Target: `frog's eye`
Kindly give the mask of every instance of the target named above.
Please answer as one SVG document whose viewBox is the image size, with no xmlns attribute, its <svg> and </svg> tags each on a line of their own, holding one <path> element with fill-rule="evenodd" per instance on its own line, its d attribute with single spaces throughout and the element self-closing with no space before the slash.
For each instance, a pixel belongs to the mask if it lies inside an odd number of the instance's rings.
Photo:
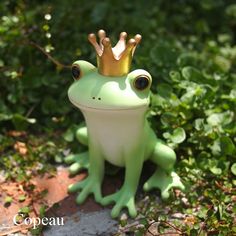
<svg viewBox="0 0 236 236">
<path fill-rule="evenodd" d="M 72 70 L 71 68 L 72 72 L 72 75 L 75 80 L 79 80 L 81 77 L 81 70 L 79 66 L 77 65 L 72 65 Z"/>
<path fill-rule="evenodd" d="M 137 77 L 136 77 L 133 83 L 134 83 L 134 87 L 139 90 L 143 90 L 150 86 L 151 81 L 149 77 L 145 75 L 141 75 Z"/>
</svg>

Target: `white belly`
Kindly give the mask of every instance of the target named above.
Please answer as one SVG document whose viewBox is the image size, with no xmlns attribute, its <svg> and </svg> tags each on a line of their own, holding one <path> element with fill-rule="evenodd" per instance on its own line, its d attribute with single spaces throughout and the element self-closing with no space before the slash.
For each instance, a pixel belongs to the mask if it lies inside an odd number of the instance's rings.
<svg viewBox="0 0 236 236">
<path fill-rule="evenodd" d="M 125 154 L 129 154 L 129 149 L 133 149 L 135 146 L 139 145 L 139 141 L 143 136 L 144 124 L 144 120 L 146 107 L 142 107 L 142 108 L 130 110 L 102 110 L 88 109 L 82 111 L 85 117 L 88 129 L 88 136 L 92 141 L 91 146 L 94 140 L 97 143 L 102 154 L 105 159 L 112 164 L 119 166 L 125 166 Z"/>
</svg>

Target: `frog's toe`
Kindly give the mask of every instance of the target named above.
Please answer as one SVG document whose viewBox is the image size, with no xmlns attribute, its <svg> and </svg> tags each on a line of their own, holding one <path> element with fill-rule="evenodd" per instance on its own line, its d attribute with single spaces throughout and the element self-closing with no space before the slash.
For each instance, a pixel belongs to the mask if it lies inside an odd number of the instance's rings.
<svg viewBox="0 0 236 236">
<path fill-rule="evenodd" d="M 181 190 L 184 191 L 185 190 L 185 186 L 181 183 L 183 182 L 180 182 L 177 187 Z"/>
<path fill-rule="evenodd" d="M 89 186 L 86 186 L 81 192 L 81 194 L 80 192 L 76 199 L 76 203 L 79 204 L 83 203 L 91 192 Z"/>
<path fill-rule="evenodd" d="M 159 182 L 159 178 L 156 174 L 155 172 L 145 183 L 143 186 L 143 190 L 145 191 L 149 191 L 152 190 L 152 189 L 157 187 L 157 188 L 159 187 L 158 182 Z"/>
<path fill-rule="evenodd" d="M 84 169 L 88 169 L 89 167 L 89 163 L 88 152 L 83 152 L 85 153 L 76 154 L 72 154 L 64 158 L 65 162 L 65 163 L 69 164 L 74 163 L 70 166 L 69 170 L 70 174 L 77 174 L 80 170 Z"/>
<path fill-rule="evenodd" d="M 178 173 L 173 172 L 171 173 L 172 179 L 172 187 L 175 187 L 180 189 L 181 190 L 185 190 L 185 187 L 181 181 L 180 177 L 176 174 Z"/>
<path fill-rule="evenodd" d="M 128 210 L 129 214 L 132 218 L 136 217 L 137 213 L 137 211 L 135 205 L 134 198 L 129 198 L 131 199 L 127 202 L 124 201 L 124 203 L 122 200 L 118 200 L 117 202 L 113 208 L 111 212 L 112 219 L 113 218 L 117 218 L 119 215 L 122 209 L 126 207 Z"/>
<path fill-rule="evenodd" d="M 179 188 L 183 191 L 185 191 L 185 187 L 181 182 L 181 187 Z"/>
<path fill-rule="evenodd" d="M 74 184 L 69 185 L 68 187 L 68 191 L 69 193 L 73 193 L 78 191 L 83 188 L 84 184 L 84 181 L 79 181 L 81 182 L 78 182 Z"/>
<path fill-rule="evenodd" d="M 143 188 L 145 191 L 148 191 L 154 188 L 157 188 L 161 190 L 161 195 L 163 199 L 165 199 L 169 198 L 169 190 L 172 188 L 178 188 L 182 190 L 184 190 L 184 186 L 181 181 L 179 176 L 173 171 L 170 173 L 168 173 L 163 170 L 158 168 L 154 173 L 147 181 L 144 185 Z"/>
<path fill-rule="evenodd" d="M 66 164 L 70 164 L 74 162 L 75 162 L 75 155 L 74 154 L 70 154 L 72 155 L 68 155 L 67 158 L 66 156 L 64 160 Z"/>
<path fill-rule="evenodd" d="M 101 203 L 102 197 L 100 190 L 98 190 L 94 192 L 95 201 L 98 203 Z"/>
<path fill-rule="evenodd" d="M 96 202 L 100 202 L 102 198 L 101 191 L 100 183 L 97 181 L 93 181 L 95 180 L 90 177 L 88 177 L 82 181 L 76 183 L 69 186 L 68 191 L 71 193 L 81 190 L 81 191 L 77 197 L 76 199 L 76 203 L 79 204 L 83 203 L 88 196 L 88 195 L 93 194 L 95 194 L 94 195 Z"/>
<path fill-rule="evenodd" d="M 150 191 L 152 188 L 151 184 L 148 182 L 146 182 L 143 186 L 143 190 L 146 191 Z"/>
<path fill-rule="evenodd" d="M 168 191 L 169 189 L 162 191 L 161 194 L 162 199 L 166 200 L 167 199 L 168 199 L 170 195 Z"/>
<path fill-rule="evenodd" d="M 127 205 L 127 209 L 128 207 L 129 214 L 132 218 L 136 217 L 137 213 L 137 211 L 135 205 L 134 199 L 131 199 L 129 203 Z"/>
<path fill-rule="evenodd" d="M 115 200 L 116 193 L 115 193 L 113 194 L 112 194 L 103 198 L 101 201 L 101 204 L 104 206 L 108 205 L 116 201 Z"/>
<path fill-rule="evenodd" d="M 104 206 L 108 205 L 114 202 L 115 202 L 115 205 L 112 210 L 111 213 L 112 218 L 114 218 L 118 217 L 120 213 L 123 208 L 127 208 L 130 216 L 133 217 L 134 217 L 137 215 L 137 211 L 135 205 L 134 196 L 129 194 L 129 191 L 122 189 L 117 192 L 103 198 L 100 203 Z"/>
<path fill-rule="evenodd" d="M 69 193 L 73 193 L 79 190 L 79 188 L 74 185 L 76 184 L 72 184 L 68 186 L 68 191 Z"/>
<path fill-rule="evenodd" d="M 78 173 L 80 169 L 81 171 L 82 167 L 81 164 L 76 162 L 77 163 L 73 163 L 69 168 L 69 173 L 72 175 L 74 175 Z"/>
<path fill-rule="evenodd" d="M 87 185 L 82 189 L 81 193 L 79 193 L 78 197 L 76 199 L 76 203 L 79 204 L 83 203 L 90 194 L 94 194 L 95 200 L 96 202 L 100 203 L 102 198 L 101 192 L 99 186 L 92 186 L 88 184 L 89 185 Z"/>
<path fill-rule="evenodd" d="M 119 215 L 122 208 L 123 207 L 119 204 L 116 204 L 113 208 L 111 212 L 111 217 L 113 218 L 117 218 Z"/>
</svg>

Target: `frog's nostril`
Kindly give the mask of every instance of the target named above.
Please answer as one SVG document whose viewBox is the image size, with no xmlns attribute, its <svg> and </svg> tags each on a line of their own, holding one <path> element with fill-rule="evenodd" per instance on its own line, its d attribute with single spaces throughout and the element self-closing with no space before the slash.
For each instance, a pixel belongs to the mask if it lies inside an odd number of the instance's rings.
<svg viewBox="0 0 236 236">
<path fill-rule="evenodd" d="M 92 97 L 92 99 L 95 99 L 95 97 Z"/>
<path fill-rule="evenodd" d="M 100 96 L 98 99 L 99 100 L 101 100 Z"/>
</svg>

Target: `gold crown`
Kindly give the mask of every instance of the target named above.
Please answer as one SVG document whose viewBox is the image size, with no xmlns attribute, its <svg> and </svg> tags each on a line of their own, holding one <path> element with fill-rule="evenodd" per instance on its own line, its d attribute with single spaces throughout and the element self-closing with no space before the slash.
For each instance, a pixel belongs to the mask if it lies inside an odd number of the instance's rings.
<svg viewBox="0 0 236 236">
<path fill-rule="evenodd" d="M 103 75 L 108 76 L 122 76 L 129 73 L 130 68 L 133 55 L 137 45 L 138 45 L 141 40 L 141 35 L 137 34 L 134 38 L 129 39 L 126 45 L 127 32 L 120 33 L 120 38 L 115 47 L 112 48 L 110 40 L 106 35 L 105 30 L 99 30 L 98 33 L 99 41 L 98 45 L 95 34 L 89 34 L 88 39 L 95 49 L 97 54 L 97 58 L 98 72 Z"/>
</svg>

